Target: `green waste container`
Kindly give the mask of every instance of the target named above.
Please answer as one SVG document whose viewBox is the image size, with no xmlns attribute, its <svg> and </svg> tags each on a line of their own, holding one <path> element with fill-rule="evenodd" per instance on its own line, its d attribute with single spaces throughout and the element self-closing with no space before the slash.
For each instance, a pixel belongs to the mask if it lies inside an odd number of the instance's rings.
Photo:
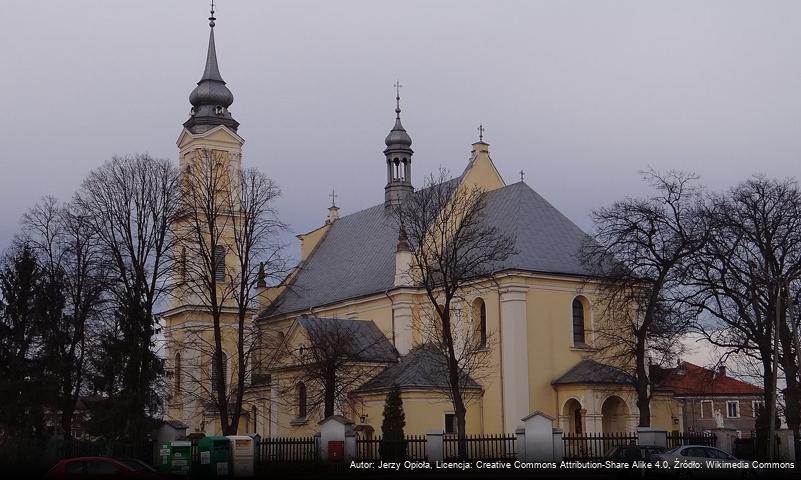
<svg viewBox="0 0 801 480">
<path fill-rule="evenodd" d="M 159 471 L 166 474 L 173 475 L 188 475 L 190 471 L 191 459 L 191 442 L 184 441 L 165 442 L 159 449 Z"/>
<path fill-rule="evenodd" d="M 169 474 L 171 465 L 170 458 L 171 446 L 171 442 L 166 442 L 159 447 L 159 452 L 158 471 L 165 474 Z"/>
<path fill-rule="evenodd" d="M 203 478 L 216 477 L 225 477 L 230 475 L 231 448 L 229 438 L 222 436 L 208 436 L 199 440 L 198 444 L 200 455 L 199 473 Z"/>
<path fill-rule="evenodd" d="M 170 474 L 177 475 L 187 475 L 190 473 L 191 463 L 191 450 L 192 446 L 190 441 L 171 441 L 170 458 Z"/>
</svg>

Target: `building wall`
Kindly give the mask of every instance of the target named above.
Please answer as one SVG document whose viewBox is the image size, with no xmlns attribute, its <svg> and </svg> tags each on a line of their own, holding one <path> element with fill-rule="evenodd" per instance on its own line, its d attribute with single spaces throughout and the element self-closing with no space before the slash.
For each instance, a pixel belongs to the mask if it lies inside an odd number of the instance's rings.
<svg viewBox="0 0 801 480">
<path fill-rule="evenodd" d="M 468 419 L 468 429 L 475 432 L 496 433 L 515 429 L 523 415 L 505 411 L 502 378 L 513 383 L 527 378 L 529 399 L 525 411 L 529 413 L 538 410 L 556 418 L 561 414 L 558 396 L 552 382 L 584 358 L 593 358 L 594 352 L 586 346 L 573 346 L 572 321 L 572 301 L 578 294 L 584 296 L 588 306 L 585 310 L 585 326 L 587 343 L 592 343 L 593 298 L 583 280 L 564 277 L 517 274 L 503 278 L 499 283 L 489 282 L 473 286 L 466 305 L 461 305 L 462 312 L 467 311 L 474 298 L 480 296 L 485 302 L 490 343 L 489 363 L 486 372 L 480 376 L 479 382 L 485 390 L 474 419 Z M 390 340 L 397 341 L 401 335 L 410 335 L 412 344 L 420 343 L 420 337 L 413 331 L 400 331 L 393 316 L 393 306 L 402 301 L 414 303 L 415 321 L 419 321 L 423 311 L 431 307 L 421 292 L 405 289 L 363 299 L 342 302 L 332 306 L 315 309 L 313 314 L 322 317 L 350 318 L 373 321 Z M 512 363 L 504 365 L 501 356 L 501 316 L 506 286 L 512 284 L 523 291 L 525 319 L 515 319 L 525 324 L 526 354 L 527 360 L 524 364 Z M 411 403 L 406 411 L 409 418 L 439 419 L 447 405 L 434 402 Z M 291 413 L 281 412 L 279 416 L 278 427 L 281 434 L 306 434 L 314 429 L 308 425 L 290 426 Z M 669 402 L 653 411 L 654 426 L 670 427 L 672 411 Z M 294 317 L 287 316 L 259 323 L 262 329 L 286 328 Z M 627 405 L 633 416 L 637 413 L 635 403 L 627 398 Z"/>
<path fill-rule="evenodd" d="M 684 414 L 683 419 L 685 429 L 699 432 L 716 428 L 717 424 L 714 415 L 715 410 L 719 410 L 722 416 L 724 428 L 731 428 L 748 434 L 755 429 L 755 413 L 753 407 L 755 401 L 763 402 L 764 398 L 760 396 L 694 396 L 692 397 L 676 397 L 676 402 L 682 405 Z M 732 418 L 727 415 L 727 401 L 739 401 L 739 417 Z"/>
<path fill-rule="evenodd" d="M 450 400 L 439 393 L 428 391 L 402 391 L 401 395 L 405 416 L 406 425 L 403 431 L 408 435 L 423 435 L 432 430 L 445 430 L 445 413 L 453 413 L 453 408 Z M 358 425 L 369 425 L 374 429 L 375 435 L 381 435 L 381 426 L 383 419 L 383 412 L 385 401 L 385 394 L 374 394 L 361 397 L 363 404 L 358 407 L 358 411 L 352 420 Z M 486 431 L 483 427 L 481 399 L 467 403 L 466 428 L 467 434 L 478 434 Z M 362 424 L 360 416 L 366 414 L 365 420 Z"/>
</svg>

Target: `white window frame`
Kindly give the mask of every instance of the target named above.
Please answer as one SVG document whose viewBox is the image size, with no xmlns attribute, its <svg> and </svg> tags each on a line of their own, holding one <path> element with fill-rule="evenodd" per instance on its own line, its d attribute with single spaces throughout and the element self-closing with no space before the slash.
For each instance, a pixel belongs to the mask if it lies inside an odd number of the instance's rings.
<svg viewBox="0 0 801 480">
<path fill-rule="evenodd" d="M 704 413 L 704 406 L 703 408 L 704 403 L 709 403 L 710 405 L 710 409 L 711 417 L 709 418 L 714 418 L 714 401 L 709 399 L 704 399 L 706 400 L 700 400 L 699 404 L 700 406 L 700 418 L 705 418 Z"/>
<path fill-rule="evenodd" d="M 739 400 L 727 400 L 726 403 L 726 414 L 727 418 L 740 418 L 741 414 L 740 413 L 740 404 Z M 729 406 L 732 405 L 732 404 L 736 406 L 736 414 L 735 416 L 731 416 Z"/>
<path fill-rule="evenodd" d="M 752 400 L 751 405 L 752 403 L 752 417 L 756 419 L 757 413 L 757 409 L 758 411 L 757 405 L 764 406 L 765 404 L 764 400 Z"/>
</svg>

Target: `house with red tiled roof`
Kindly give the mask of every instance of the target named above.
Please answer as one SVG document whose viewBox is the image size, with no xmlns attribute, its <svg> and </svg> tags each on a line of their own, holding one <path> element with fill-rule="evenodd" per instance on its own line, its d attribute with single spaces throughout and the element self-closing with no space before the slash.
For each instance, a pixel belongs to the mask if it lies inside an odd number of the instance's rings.
<svg viewBox="0 0 801 480">
<path fill-rule="evenodd" d="M 652 367 L 652 376 L 659 390 L 672 392 L 678 408 L 674 419 L 675 430 L 701 432 L 721 426 L 745 433 L 749 433 L 754 430 L 757 410 L 764 404 L 764 393 L 763 389 L 747 382 L 728 376 L 724 365 L 714 370 L 686 362 L 679 362 L 677 367 L 667 369 Z"/>
</svg>

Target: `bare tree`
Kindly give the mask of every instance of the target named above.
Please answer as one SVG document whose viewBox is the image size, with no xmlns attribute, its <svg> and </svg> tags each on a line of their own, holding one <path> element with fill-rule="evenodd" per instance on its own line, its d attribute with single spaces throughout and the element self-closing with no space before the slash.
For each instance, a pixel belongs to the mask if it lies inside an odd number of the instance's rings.
<svg viewBox="0 0 801 480">
<path fill-rule="evenodd" d="M 293 383 L 284 386 L 281 393 L 288 406 L 295 408 L 298 417 L 308 417 L 320 412 L 324 419 L 335 414 L 337 409 L 355 411 L 350 394 L 368 379 L 376 375 L 389 363 L 397 360 L 397 353 L 380 330 L 372 322 L 329 318 L 302 317 L 297 320 L 301 325 L 305 337 L 297 347 L 285 347 L 279 368 L 293 372 Z"/>
<path fill-rule="evenodd" d="M 495 267 L 515 253 L 515 240 L 487 222 L 485 217 L 486 193 L 477 186 L 463 185 L 457 180 L 450 179 L 447 171 L 441 170 L 437 176 L 430 175 L 423 189 L 407 196 L 395 212 L 398 225 L 409 241 L 412 258 L 409 275 L 413 282 L 424 290 L 432 314 L 420 316 L 423 323 L 419 328 L 425 335 L 425 341 L 435 346 L 445 367 L 450 396 L 457 421 L 459 452 L 460 458 L 466 458 L 466 404 L 464 381 L 487 365 L 485 350 L 479 347 L 472 328 L 460 328 L 460 320 L 466 316 L 454 315 L 454 309 L 463 304 L 476 280 L 491 275 Z"/>
<path fill-rule="evenodd" d="M 704 315 L 698 328 L 710 342 L 730 354 L 742 355 L 753 359 L 761 364 L 762 381 L 767 405 L 775 410 L 778 373 L 783 369 L 787 385 L 785 392 L 785 413 L 788 424 L 798 439 L 800 402 L 797 342 L 793 337 L 798 332 L 793 327 L 795 321 L 790 313 L 790 300 L 797 294 L 801 277 L 801 193 L 795 180 L 776 180 L 755 176 L 726 192 L 712 197 L 705 213 L 712 230 L 707 244 L 694 261 L 688 280 L 695 290 L 692 302 Z"/>
<path fill-rule="evenodd" d="M 97 422 L 111 435 L 125 436 L 132 439 L 141 439 L 145 432 L 145 418 L 159 407 L 159 393 L 155 390 L 164 365 L 153 350 L 157 324 L 154 311 L 167 289 L 172 260 L 173 239 L 169 227 L 175 216 L 178 191 L 178 174 L 168 160 L 155 159 L 145 154 L 138 154 L 133 156 L 117 157 L 91 172 L 74 198 L 74 218 L 87 221 L 102 257 L 105 274 L 104 283 L 109 296 L 108 322 L 101 333 L 95 361 L 98 368 L 95 384 L 112 399 L 107 410 L 97 414 Z"/>
<path fill-rule="evenodd" d="M 60 427 L 68 439 L 72 433 L 72 423 L 75 407 L 84 386 L 88 345 L 87 333 L 97 319 L 103 298 L 104 287 L 102 265 L 94 233 L 87 218 L 78 212 L 73 204 L 61 206 L 54 197 L 46 196 L 23 216 L 23 236 L 36 254 L 48 275 L 59 278 L 59 284 L 64 287 L 65 307 L 63 313 L 47 322 L 43 334 L 47 364 L 58 383 L 58 396 L 54 406 L 61 412 Z"/>
<path fill-rule="evenodd" d="M 583 247 L 581 259 L 591 274 L 590 279 L 597 292 L 599 308 L 593 332 L 598 357 L 632 373 L 633 386 L 636 391 L 640 426 L 650 426 L 650 382 L 648 369 L 649 355 L 656 355 L 659 363 L 672 359 L 680 345 L 678 338 L 688 330 L 694 317 L 682 301 L 686 294 L 682 281 L 683 268 L 705 243 L 708 230 L 703 220 L 700 207 L 700 189 L 696 185 L 697 176 L 673 170 L 664 175 L 650 169 L 642 176 L 656 191 L 650 198 L 629 198 L 592 212 L 596 233 Z"/>
<path fill-rule="evenodd" d="M 267 280 L 281 277 L 287 268 L 277 234 L 285 228 L 278 219 L 273 204 L 281 192 L 271 180 L 256 169 L 241 169 L 239 157 L 232 154 L 203 149 L 187 160 L 182 169 L 179 217 L 173 226 L 178 242 L 179 268 L 177 294 L 190 299 L 211 315 L 213 339 L 210 352 L 200 351 L 211 359 L 211 377 L 214 381 L 210 398 L 220 416 L 222 432 L 227 435 L 237 432 L 249 372 L 256 359 L 251 357 L 259 337 L 251 324 L 257 287 L 266 285 Z M 235 365 L 229 378 L 222 373 L 227 371 L 224 360 L 227 354 L 224 338 L 237 338 L 233 345 Z"/>
</svg>

